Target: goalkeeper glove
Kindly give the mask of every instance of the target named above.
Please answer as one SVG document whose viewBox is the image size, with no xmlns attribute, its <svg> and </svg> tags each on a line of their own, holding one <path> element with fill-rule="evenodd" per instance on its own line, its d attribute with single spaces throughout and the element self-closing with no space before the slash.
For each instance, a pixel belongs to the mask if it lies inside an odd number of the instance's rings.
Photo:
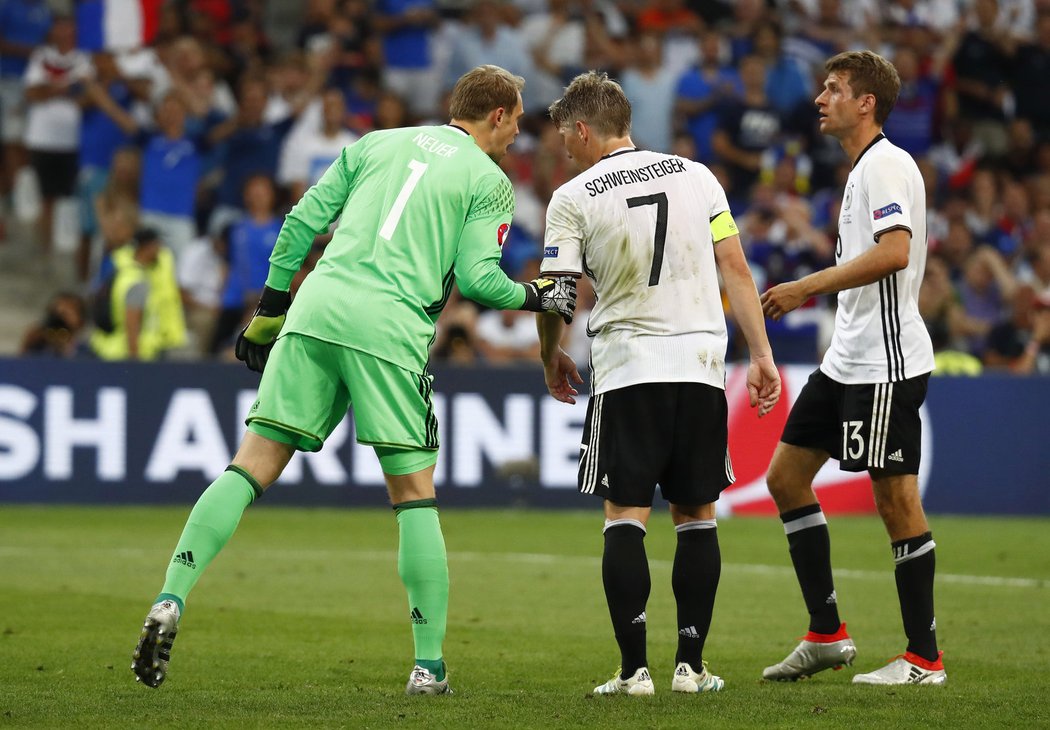
<svg viewBox="0 0 1050 730">
<path fill-rule="evenodd" d="M 571 323 L 576 306 L 577 291 L 575 277 L 562 275 L 551 278 L 541 277 L 524 284 L 526 292 L 526 297 L 521 309 L 538 312 L 552 312 L 562 317 L 566 324 Z"/>
<path fill-rule="evenodd" d="M 250 370 L 262 373 L 270 352 L 283 326 L 291 300 L 290 293 L 265 286 L 258 306 L 252 318 L 237 338 L 235 349 L 236 357 L 247 364 Z"/>
</svg>

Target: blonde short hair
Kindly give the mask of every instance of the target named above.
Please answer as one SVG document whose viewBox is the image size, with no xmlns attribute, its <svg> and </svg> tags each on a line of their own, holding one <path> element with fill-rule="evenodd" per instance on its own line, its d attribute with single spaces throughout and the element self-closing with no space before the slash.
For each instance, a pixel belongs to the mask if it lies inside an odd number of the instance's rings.
<svg viewBox="0 0 1050 730">
<path fill-rule="evenodd" d="M 559 129 L 582 120 L 599 134 L 608 137 L 622 137 L 629 134 L 631 126 L 631 105 L 620 85 L 604 72 L 589 71 L 574 78 L 565 90 L 563 96 L 548 107 L 550 116 Z"/>
<path fill-rule="evenodd" d="M 449 108 L 451 118 L 466 121 L 479 121 L 486 118 L 491 111 L 501 107 L 509 111 L 516 108 L 519 95 L 525 84 L 524 78 L 517 76 L 502 68 L 494 65 L 481 65 L 464 74 L 456 83 L 451 95 Z"/>
</svg>

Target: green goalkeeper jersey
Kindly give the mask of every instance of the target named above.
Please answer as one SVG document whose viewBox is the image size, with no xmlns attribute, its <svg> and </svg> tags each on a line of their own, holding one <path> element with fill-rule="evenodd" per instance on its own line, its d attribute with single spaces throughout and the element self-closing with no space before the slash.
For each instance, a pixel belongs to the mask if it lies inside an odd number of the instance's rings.
<svg viewBox="0 0 1050 730">
<path fill-rule="evenodd" d="M 514 210 L 513 188 L 506 176 L 463 129 L 447 125 L 374 131 L 345 149 L 316 185 L 310 188 L 287 216 L 270 259 L 269 286 L 286 291 L 318 234 L 340 219 L 325 252 L 296 295 L 281 334 L 293 332 L 363 351 L 417 373 L 425 370 L 438 316 L 449 298 L 454 281 L 465 296 L 491 308 L 519 309 L 526 299 L 524 286 L 509 279 L 498 266 Z"/>
</svg>

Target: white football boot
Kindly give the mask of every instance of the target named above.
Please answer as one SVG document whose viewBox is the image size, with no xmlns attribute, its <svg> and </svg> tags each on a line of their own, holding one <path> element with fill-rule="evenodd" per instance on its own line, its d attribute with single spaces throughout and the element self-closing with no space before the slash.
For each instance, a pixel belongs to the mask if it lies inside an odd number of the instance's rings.
<svg viewBox="0 0 1050 730">
<path fill-rule="evenodd" d="M 721 691 L 724 687 L 724 682 L 722 678 L 712 674 L 707 669 L 707 661 L 702 663 L 702 673 L 695 673 L 689 663 L 682 662 L 677 665 L 672 682 L 672 691 L 688 693 L 714 692 Z"/>
<path fill-rule="evenodd" d="M 417 664 L 411 672 L 405 690 L 405 695 L 432 695 L 451 694 L 452 691 L 449 686 L 447 667 L 444 679 L 439 681 L 434 674 Z"/>
<path fill-rule="evenodd" d="M 839 669 L 844 666 L 851 665 L 856 655 L 856 646 L 846 632 L 846 625 L 843 623 L 835 634 L 827 635 L 810 632 L 804 637 L 796 648 L 780 663 L 767 667 L 763 671 L 763 679 L 781 681 L 793 681 L 807 678 L 818 672 L 828 669 Z"/>
<path fill-rule="evenodd" d="M 621 671 L 619 667 L 611 680 L 593 689 L 593 693 L 602 695 L 623 694 L 634 696 L 648 696 L 654 694 L 654 686 L 647 668 L 642 666 L 630 677 L 626 679 L 621 679 Z"/>
<path fill-rule="evenodd" d="M 853 677 L 853 683 L 871 685 L 904 685 L 909 684 L 932 685 L 942 685 L 946 683 L 946 674 L 941 657 L 943 652 L 939 653 L 936 662 L 931 662 L 911 652 L 899 656 L 883 667 L 868 673 L 858 674 Z"/>
<path fill-rule="evenodd" d="M 154 688 L 159 687 L 166 677 L 173 642 L 176 636 L 180 615 L 178 606 L 173 600 L 164 600 L 153 605 L 147 616 L 134 652 L 131 668 L 136 676 L 136 680 Z"/>
</svg>

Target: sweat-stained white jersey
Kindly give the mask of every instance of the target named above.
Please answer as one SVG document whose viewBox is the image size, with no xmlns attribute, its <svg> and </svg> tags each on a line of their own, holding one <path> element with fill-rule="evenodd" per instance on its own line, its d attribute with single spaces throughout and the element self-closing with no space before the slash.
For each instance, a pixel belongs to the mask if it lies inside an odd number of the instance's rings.
<svg viewBox="0 0 1050 730">
<path fill-rule="evenodd" d="M 933 349 L 929 335 L 918 310 L 918 296 L 925 268 L 927 249 L 925 186 L 920 172 L 912 157 L 880 134 L 859 156 L 848 178 L 840 211 L 835 263 L 843 264 L 858 257 L 874 246 L 881 235 L 895 229 L 905 229 L 912 234 L 907 268 L 871 284 L 839 292 L 834 335 L 821 365 L 821 370 L 832 379 L 843 384 L 865 384 L 895 382 L 930 372 L 934 369 Z"/>
<path fill-rule="evenodd" d="M 729 210 L 724 190 L 706 166 L 677 156 L 622 147 L 557 189 L 548 205 L 542 272 L 584 273 L 593 280 L 597 300 L 586 325 L 591 338 L 591 394 L 648 382 L 698 382 L 724 389 L 727 336 L 714 255 L 711 219 Z"/>
</svg>

